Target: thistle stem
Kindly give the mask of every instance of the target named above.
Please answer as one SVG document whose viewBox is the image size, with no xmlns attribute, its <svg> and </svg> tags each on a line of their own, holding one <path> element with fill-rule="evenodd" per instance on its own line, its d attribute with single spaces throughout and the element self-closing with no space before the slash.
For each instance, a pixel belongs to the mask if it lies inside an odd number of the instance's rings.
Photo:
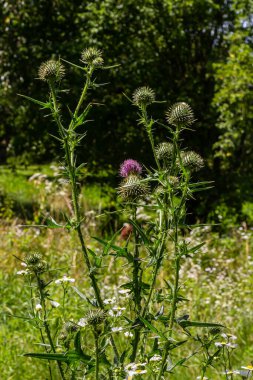
<svg viewBox="0 0 253 380">
<path fill-rule="evenodd" d="M 133 272 L 133 278 L 134 298 L 136 318 L 137 321 L 141 311 L 141 287 L 139 275 L 140 266 L 139 255 L 138 238 L 138 234 L 135 228 L 134 229 L 134 249 Z M 134 362 L 137 354 L 137 351 L 140 338 L 140 330 L 139 326 L 137 326 L 134 331 L 134 337 L 133 342 L 132 344 L 133 348 L 131 356 L 131 361 Z M 136 221 L 136 213 L 137 207 L 133 205 L 132 218 L 135 223 Z"/>
<path fill-rule="evenodd" d="M 147 113 L 146 106 L 141 108 L 143 118 L 146 129 L 150 142 L 152 150 L 155 160 L 157 166 L 160 171 L 161 169 L 161 167 L 158 159 L 156 153 L 155 148 L 153 135 L 152 130 L 153 121 L 151 120 L 149 120 Z"/>
<path fill-rule="evenodd" d="M 172 297 L 173 297 L 172 302 L 172 307 L 170 316 L 169 327 L 169 339 L 172 335 L 175 316 L 177 305 L 178 288 L 179 284 L 179 277 L 180 261 L 179 257 L 176 257 L 175 260 L 176 270 L 174 282 L 174 289 Z M 163 354 L 161 366 L 160 371 L 158 376 L 158 380 L 162 378 L 164 372 L 167 359 L 169 351 L 169 348 L 170 342 L 166 342 L 164 352 Z"/>
<path fill-rule="evenodd" d="M 82 104 L 86 97 L 87 92 L 90 86 L 91 78 L 93 70 L 91 67 L 87 74 L 86 79 L 86 81 L 84 87 L 77 105 L 75 110 L 74 113 L 73 117 L 71 121 L 70 128 L 73 124 L 75 119 L 78 115 L 78 113 Z"/>
<path fill-rule="evenodd" d="M 32 285 L 31 278 L 29 275 L 29 281 L 30 295 L 31 305 L 31 309 L 33 316 L 34 320 L 35 318 L 34 305 L 33 296 Z M 45 351 L 48 352 L 48 348 L 46 347 L 46 343 L 44 338 L 43 331 L 39 324 L 39 322 L 36 322 L 37 325 L 40 332 L 41 339 L 43 344 L 45 348 Z M 48 359 L 48 364 L 50 380 L 52 380 L 52 375 L 51 364 L 49 360 Z"/>
<path fill-rule="evenodd" d="M 94 332 L 95 344 L 95 379 L 98 380 L 99 380 L 99 341 L 98 343 L 99 338 L 98 334 L 95 330 Z"/>
<path fill-rule="evenodd" d="M 74 157 L 74 153 L 75 143 L 70 150 L 72 134 L 74 123 L 79 111 L 82 104 L 86 97 L 87 92 L 90 86 L 93 69 L 92 66 L 87 74 L 86 81 L 82 93 L 75 110 L 74 115 L 66 132 L 62 125 L 59 114 L 59 109 L 57 105 L 57 100 L 54 85 L 52 82 L 48 82 L 50 87 L 52 96 L 54 111 L 54 117 L 58 126 L 60 135 L 63 139 L 63 145 L 65 153 L 65 157 L 68 170 L 71 187 L 72 195 L 72 200 L 75 218 L 76 227 L 75 228 L 77 232 L 81 247 L 85 263 L 89 273 L 89 275 L 98 305 L 102 309 L 104 309 L 104 305 L 101 296 L 99 287 L 97 283 L 96 277 L 92 271 L 91 263 L 89 259 L 88 252 L 83 236 L 81 229 L 81 222 L 78 198 L 78 192 L 76 180 L 76 171 Z M 112 336 L 110 336 L 111 344 L 117 361 L 119 364 L 119 355 L 114 340 Z"/>
<path fill-rule="evenodd" d="M 43 312 L 43 323 L 47 337 L 53 353 L 56 353 L 55 347 L 53 341 L 51 334 L 49 325 L 47 319 L 47 312 L 45 298 L 44 292 L 42 287 L 41 280 L 38 274 L 36 274 L 36 277 L 39 291 L 41 304 L 42 304 Z M 62 364 L 60 361 L 57 361 L 57 363 L 62 380 L 64 380 L 66 379 L 63 371 Z"/>
<path fill-rule="evenodd" d="M 153 292 L 157 277 L 162 261 L 164 252 L 166 236 L 165 237 L 165 233 L 162 238 L 161 246 L 157 261 L 156 262 L 155 269 L 153 272 L 152 278 L 151 282 L 148 296 L 142 312 L 142 317 L 145 318 Z"/>
</svg>

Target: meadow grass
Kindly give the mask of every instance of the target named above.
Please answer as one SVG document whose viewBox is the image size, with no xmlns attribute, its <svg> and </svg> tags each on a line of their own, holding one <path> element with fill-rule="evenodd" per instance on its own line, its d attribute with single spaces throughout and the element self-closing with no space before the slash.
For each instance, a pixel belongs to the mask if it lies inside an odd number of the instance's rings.
<svg viewBox="0 0 253 380">
<path fill-rule="evenodd" d="M 50 268 L 56 269 L 49 274 L 54 280 L 66 274 L 76 280 L 75 286 L 87 295 L 91 295 L 90 285 L 86 275 L 81 253 L 74 233 L 66 234 L 59 230 L 52 230 L 26 229 L 13 225 L 3 227 L 1 233 L 3 237 L 0 248 L 1 266 L 1 307 L 2 311 L 1 320 L 1 355 L 0 370 L 2 379 L 24 380 L 37 379 L 45 380 L 45 372 L 47 368 L 47 362 L 23 357 L 24 352 L 38 351 L 40 339 L 38 332 L 27 320 L 22 319 L 22 315 L 26 318 L 29 307 L 29 288 L 24 285 L 24 278 L 16 273 L 22 268 L 14 255 L 21 258 L 30 251 L 39 251 L 43 253 L 49 262 Z M 188 296 L 187 312 L 191 314 L 191 320 L 215 320 L 227 326 L 225 331 L 237 335 L 238 348 L 234 351 L 233 360 L 235 369 L 250 363 L 253 353 L 253 337 L 252 286 L 253 260 L 250 254 L 252 249 L 253 239 L 251 230 L 247 231 L 236 229 L 227 236 L 220 237 L 217 233 L 205 230 L 195 230 L 189 235 L 189 239 L 203 239 L 203 234 L 208 243 L 201 253 L 190 262 L 186 262 L 182 268 L 182 274 L 186 280 L 183 286 L 189 289 Z M 101 284 L 102 293 L 108 298 L 113 298 L 119 285 L 122 281 L 122 262 L 110 259 L 107 263 L 105 269 L 106 273 Z M 86 303 L 69 287 L 65 303 L 65 312 L 69 319 L 76 321 L 83 316 L 87 307 Z M 184 379 L 188 380 L 195 379 L 199 374 L 200 357 L 192 358 L 188 369 L 179 368 L 171 378 L 177 380 Z M 61 286 L 53 285 L 50 289 L 52 299 L 60 303 L 60 307 L 52 310 L 52 317 L 55 323 L 62 318 L 62 302 L 63 292 Z M 213 380 L 224 378 L 220 370 L 210 369 L 207 376 Z M 161 272 L 159 278 L 160 283 L 168 276 L 166 261 L 165 266 Z M 88 246 L 98 250 L 98 245 L 94 240 L 89 239 Z M 130 270 L 129 266 L 125 266 L 125 277 Z M 176 356 L 188 353 L 181 349 Z M 122 348 L 124 345 L 124 335 L 122 335 Z M 203 335 L 203 329 L 199 329 L 199 333 Z M 184 313 L 185 304 L 181 309 Z"/>
</svg>

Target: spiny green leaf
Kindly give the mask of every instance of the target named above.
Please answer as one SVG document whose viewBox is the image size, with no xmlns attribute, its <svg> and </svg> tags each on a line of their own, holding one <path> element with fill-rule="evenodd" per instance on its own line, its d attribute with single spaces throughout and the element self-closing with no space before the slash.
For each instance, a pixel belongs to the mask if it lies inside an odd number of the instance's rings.
<svg viewBox="0 0 253 380">
<path fill-rule="evenodd" d="M 157 328 L 152 325 L 152 324 L 142 317 L 139 317 L 139 318 L 144 325 L 151 331 L 158 335 L 166 341 L 176 342 L 175 340 L 171 338 L 167 338 L 163 333 L 157 330 Z"/>
<path fill-rule="evenodd" d="M 74 346 L 76 351 L 79 355 L 83 355 L 83 352 L 81 346 L 81 331 L 78 331 L 75 337 L 74 342 Z"/>
<path fill-rule="evenodd" d="M 115 65 L 106 66 L 102 66 L 101 69 L 106 70 L 121 66 L 120 64 L 113 64 Z"/>
<path fill-rule="evenodd" d="M 168 280 L 164 280 L 167 286 L 171 291 L 173 294 L 174 290 L 174 285 Z"/>
<path fill-rule="evenodd" d="M 73 117 L 74 128 L 76 128 L 84 123 L 85 119 L 89 112 L 92 107 L 92 104 L 88 104 L 88 105 L 85 109 L 78 117 L 74 118 Z"/>
<path fill-rule="evenodd" d="M 80 297 L 86 301 L 87 301 L 87 297 L 80 291 L 76 287 L 72 286 L 72 288 Z"/>
<path fill-rule="evenodd" d="M 116 237 L 118 236 L 119 232 L 118 230 L 113 236 L 111 240 L 110 241 L 106 241 L 100 238 L 96 237 L 91 237 L 100 243 L 105 247 L 103 253 L 103 255 L 107 255 L 110 249 L 113 249 L 115 251 L 121 253 L 119 252 L 125 251 L 125 248 L 120 247 L 113 244 L 113 241 L 114 243 Z"/>
<path fill-rule="evenodd" d="M 65 227 L 59 224 L 51 217 L 50 217 L 46 219 L 46 224 L 47 228 L 53 229 L 58 228 L 63 228 Z"/>
<path fill-rule="evenodd" d="M 140 226 L 138 223 L 130 219 L 128 222 L 129 223 L 133 225 L 133 226 L 138 232 L 142 239 L 144 244 L 148 247 L 150 246 L 150 241 L 149 239 L 142 228 Z"/>
<path fill-rule="evenodd" d="M 199 250 L 202 246 L 206 244 L 207 243 L 203 242 L 189 249 L 187 247 L 187 252 L 188 254 L 192 253 L 192 254 Z"/>
<path fill-rule="evenodd" d="M 46 103 L 35 99 L 27 96 L 26 95 L 18 94 L 17 95 L 22 97 L 30 101 L 43 107 L 44 108 L 49 108 L 49 109 L 51 108 L 51 104 L 50 102 L 46 102 Z"/>
<path fill-rule="evenodd" d="M 79 65 L 77 65 L 73 63 L 62 58 L 61 59 L 61 60 L 69 64 L 74 67 L 78 68 L 84 71 L 85 71 L 85 67 L 83 67 Z"/>
<path fill-rule="evenodd" d="M 24 356 L 36 358 L 44 360 L 54 360 L 69 363 L 73 361 L 80 360 L 80 356 L 78 353 L 74 352 L 69 352 L 67 353 L 30 353 L 24 354 Z"/>
<path fill-rule="evenodd" d="M 225 327 L 224 325 L 217 323 L 207 322 L 191 321 L 187 320 L 183 320 L 179 322 L 178 322 L 180 326 L 184 328 L 187 327 Z"/>
<path fill-rule="evenodd" d="M 53 137 L 53 138 L 62 143 L 64 142 L 62 139 L 54 135 L 50 134 L 48 135 L 52 137 Z"/>
</svg>

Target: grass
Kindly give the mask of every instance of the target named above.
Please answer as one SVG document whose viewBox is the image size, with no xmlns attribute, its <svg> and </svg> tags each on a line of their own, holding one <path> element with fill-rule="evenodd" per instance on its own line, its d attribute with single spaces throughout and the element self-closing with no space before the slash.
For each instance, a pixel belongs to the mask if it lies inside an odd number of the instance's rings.
<svg viewBox="0 0 253 380">
<path fill-rule="evenodd" d="M 0 217 L 6 220 L 16 217 L 24 221 L 31 220 L 39 221 L 49 210 L 57 219 L 62 210 L 69 211 L 70 204 L 67 201 L 70 192 L 69 188 L 65 184 L 65 194 L 62 193 L 62 184 L 58 185 L 58 172 L 55 165 L 30 166 L 26 168 L 22 166 L 18 167 L 13 171 L 4 166 L 0 166 Z M 106 208 L 113 209 L 116 207 L 115 196 L 115 190 L 108 186 L 101 184 L 101 180 L 105 175 L 104 171 L 97 174 L 95 183 L 89 183 L 81 186 L 80 197 L 81 204 L 84 211 L 97 210 L 99 213 Z M 31 181 L 31 177 L 36 173 L 41 174 L 41 178 Z M 47 186 L 48 181 L 51 186 Z"/>
<path fill-rule="evenodd" d="M 20 262 L 16 257 L 23 258 L 28 252 L 40 251 L 53 269 L 48 276 L 54 280 L 65 274 L 74 278 L 76 287 L 89 297 L 92 297 L 80 250 L 75 235 L 60 230 L 42 230 L 35 228 L 23 228 L 18 225 L 19 221 L 13 219 L 15 210 L 8 210 L 5 203 L 5 215 L 9 215 L 8 224 L 4 219 L 1 228 L 0 261 L 1 312 L 0 335 L 0 364 L 1 378 L 15 380 L 46 379 L 47 363 L 34 359 L 26 358 L 22 355 L 28 352 L 43 351 L 43 347 L 39 346 L 40 338 L 38 332 L 29 321 L 30 308 L 29 294 L 30 290 L 22 276 L 16 274 L 21 269 Z M 238 348 L 233 353 L 234 370 L 251 363 L 253 355 L 253 326 L 252 293 L 253 259 L 252 255 L 253 233 L 252 229 L 234 228 L 222 236 L 206 227 L 201 229 L 194 229 L 187 238 L 196 244 L 206 241 L 201 253 L 184 263 L 180 277 L 184 279 L 182 291 L 190 301 L 183 304 L 178 311 L 179 315 L 189 314 L 191 320 L 211 321 L 220 322 L 228 328 L 224 331 L 237 335 Z M 44 195 L 40 188 L 27 180 L 35 168 L 11 173 L 3 168 L 0 177 L 1 192 L 5 199 L 18 199 L 23 204 L 29 200 L 33 205 L 33 215 L 37 216 L 35 203 L 40 204 Z M 83 208 L 90 215 L 84 226 L 86 235 L 102 234 L 111 236 L 118 226 L 111 225 L 111 229 L 103 230 L 103 224 L 92 214 L 91 210 L 101 211 L 107 208 L 117 207 L 109 190 L 99 185 L 90 185 L 82 188 Z M 103 295 L 107 298 L 118 296 L 117 292 L 120 285 L 127 280 L 129 268 L 122 259 L 115 261 L 109 257 L 105 263 L 103 282 Z M 65 301 L 66 309 L 66 316 L 64 316 L 62 306 L 52 310 L 50 320 L 54 322 L 58 337 L 61 333 L 56 324 L 64 318 L 76 321 L 82 318 L 89 305 L 77 295 L 70 286 Z M 187 368 L 181 367 L 167 379 L 179 380 L 183 379 L 188 380 L 196 379 L 200 374 L 201 358 L 196 356 L 192 359 Z M 51 298 L 63 305 L 63 289 L 52 282 L 50 286 Z M 170 278 L 169 266 L 170 262 L 169 256 L 159 276 L 159 282 Z M 209 379 L 216 380 L 224 378 L 220 370 L 211 369 L 207 374 Z M 88 239 L 88 246 L 99 253 L 100 247 L 94 239 Z M 189 351 L 182 348 L 179 353 L 173 353 L 173 358 L 187 356 Z M 88 339 L 84 339 L 83 343 L 88 352 L 91 348 Z M 49 176 L 53 175 L 46 167 L 39 170 Z M 198 333 L 203 336 L 207 333 L 207 329 L 198 329 Z M 126 338 L 122 336 L 121 349 L 123 350 Z M 126 305 L 128 300 L 118 301 Z M 45 209 L 50 206 L 46 201 Z M 192 349 L 196 343 L 192 341 Z"/>
</svg>

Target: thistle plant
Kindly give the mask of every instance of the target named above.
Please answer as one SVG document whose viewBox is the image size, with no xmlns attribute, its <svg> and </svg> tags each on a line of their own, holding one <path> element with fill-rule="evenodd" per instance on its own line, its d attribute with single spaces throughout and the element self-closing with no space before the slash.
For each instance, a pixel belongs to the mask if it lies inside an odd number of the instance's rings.
<svg viewBox="0 0 253 380">
<path fill-rule="evenodd" d="M 199 153 L 183 148 L 183 131 L 191 128 L 195 120 L 191 107 L 183 102 L 173 104 L 166 113 L 166 122 L 158 122 L 166 131 L 166 141 L 157 142 L 154 131 L 158 123 L 150 115 L 149 110 L 156 101 L 155 93 L 150 87 L 141 87 L 134 92 L 131 102 L 137 109 L 139 128 L 145 128 L 154 158 L 154 167 L 148 168 L 130 157 L 121 164 L 119 171 L 121 178 L 117 191 L 122 205 L 117 212 L 126 220 L 122 230 L 118 231 L 109 241 L 96 236 L 93 240 L 99 247 L 99 253 L 88 246 L 83 233 L 84 220 L 80 206 L 78 181 L 83 164 L 77 165 L 77 149 L 86 133 L 84 127 L 93 104 L 89 99 L 91 90 L 100 87 L 93 76 L 96 71 L 111 68 L 104 66 L 103 53 L 95 48 L 88 48 L 81 53 L 81 65 L 65 62 L 80 70 L 84 77 L 82 90 L 74 110 L 70 111 L 69 121 L 64 119 L 62 110 L 64 106 L 61 102 L 61 84 L 67 72 L 62 61 L 49 60 L 39 67 L 39 79 L 47 83 L 50 93 L 46 102 L 23 96 L 49 112 L 58 129 L 58 134 L 54 136 L 61 146 L 64 154 L 64 171 L 71 188 L 73 216 L 65 216 L 66 224 L 60 224 L 52 218 L 47 220 L 46 228 L 62 228 L 75 234 L 79 242 L 86 270 L 84 276 L 88 277 L 93 299 L 86 296 L 85 291 L 71 284 L 72 280 L 65 276 L 55 281 L 49 271 L 47 283 L 42 277 L 48 269 L 40 254 L 26 257 L 27 273 L 36 284 L 42 313 L 37 320 L 41 323 L 42 341 L 46 348 L 46 353 L 28 353 L 27 356 L 56 362 L 60 379 L 133 379 L 170 379 L 177 369 L 196 356 L 205 358 L 200 369 L 204 380 L 207 369 L 214 364 L 214 356 L 224 356 L 224 352 L 214 344 L 215 338 L 209 329 L 225 327 L 215 321 L 193 321 L 187 311 L 187 292 L 184 288 L 184 279 L 180 277 L 180 269 L 183 263 L 201 250 L 204 242 L 193 246 L 186 241 L 187 232 L 194 227 L 187 223 L 187 203 L 198 192 L 210 188 L 210 182 L 196 182 L 196 174 L 205 164 Z M 64 292 L 61 325 L 55 333 L 48 318 L 47 305 L 50 300 L 49 288 L 52 282 L 62 284 Z M 65 306 L 66 286 L 72 287 L 85 303 L 81 320 L 70 320 Z M 117 286 L 105 289 L 102 279 L 111 260 L 115 262 L 121 273 Z M 208 338 L 201 338 L 200 329 L 209 330 Z M 140 217 L 140 209 L 144 210 L 145 220 Z M 113 284 L 115 273 L 109 271 Z M 50 379 L 54 378 L 49 365 Z M 127 278 L 125 283 L 121 278 Z"/>
<path fill-rule="evenodd" d="M 132 223 L 134 231 L 134 238 L 132 260 L 132 280 L 130 284 L 134 306 L 133 328 L 134 332 L 132 344 L 131 362 L 141 359 L 147 359 L 141 348 L 145 343 L 147 333 L 156 332 L 163 340 L 163 347 L 149 353 L 151 357 L 159 351 L 160 366 L 155 378 L 162 379 L 173 369 L 188 359 L 187 358 L 173 366 L 170 352 L 179 346 L 185 344 L 187 340 L 180 341 L 174 340 L 178 335 L 178 327 L 191 336 L 190 332 L 185 328 L 190 326 L 199 327 L 211 327 L 220 325 L 215 323 L 192 321 L 188 320 L 189 316 L 181 318 L 178 314 L 179 304 L 188 300 L 181 294 L 180 273 L 181 263 L 201 248 L 202 244 L 190 248 L 183 236 L 184 231 L 189 228 L 186 221 L 187 213 L 187 202 L 196 192 L 201 191 L 208 187 L 208 183 L 197 183 L 193 181 L 194 173 L 203 168 L 204 162 L 200 155 L 195 152 L 183 150 L 181 146 L 182 132 L 193 124 L 194 116 L 191 107 L 185 103 L 177 103 L 170 108 L 166 114 L 167 125 L 162 124 L 170 134 L 170 139 L 155 146 L 154 129 L 156 123 L 148 114 L 148 108 L 155 100 L 155 92 L 146 86 L 136 90 L 133 95 L 133 104 L 137 106 L 139 118 L 139 122 L 146 130 L 157 167 L 153 169 L 147 170 L 146 178 L 140 178 L 140 173 L 127 172 L 128 164 L 135 161 L 129 159 L 122 164 L 120 172 L 126 174 L 118 192 L 125 205 L 125 210 L 129 210 L 130 223 Z M 157 216 L 146 226 L 141 225 L 136 218 L 137 207 L 142 204 L 149 192 L 149 197 L 146 207 Z M 155 295 L 159 273 L 169 260 L 170 272 L 165 280 L 165 286 Z M 155 325 L 159 321 L 166 328 L 165 332 L 159 331 Z M 160 309 L 155 308 L 156 303 L 162 303 Z M 140 190 L 140 184 L 145 184 L 145 189 Z M 145 256 L 141 255 L 143 249 L 147 250 Z M 148 278 L 148 283 L 144 283 L 144 278 Z M 142 167 L 136 163 L 135 167 Z M 197 353 L 195 351 L 189 358 Z M 174 275 L 170 276 L 173 269 Z"/>
</svg>

